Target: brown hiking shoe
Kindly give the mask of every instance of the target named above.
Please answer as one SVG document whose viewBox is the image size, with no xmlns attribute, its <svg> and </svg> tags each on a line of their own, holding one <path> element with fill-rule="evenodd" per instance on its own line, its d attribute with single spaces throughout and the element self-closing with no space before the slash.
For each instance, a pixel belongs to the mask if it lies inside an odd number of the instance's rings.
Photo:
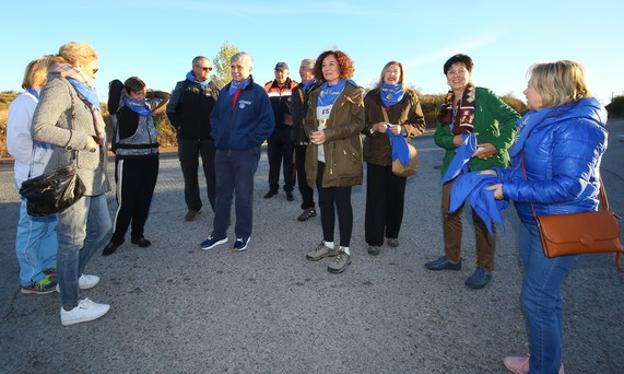
<svg viewBox="0 0 624 374">
<path fill-rule="evenodd" d="M 334 249 L 330 249 L 329 247 L 325 246 L 324 242 L 321 242 L 316 248 L 306 254 L 306 259 L 313 261 L 317 261 L 323 258 L 328 257 L 333 257 L 338 255 L 338 251 Z"/>
<path fill-rule="evenodd" d="M 351 256 L 343 251 L 339 251 L 338 255 L 335 257 L 334 261 L 330 262 L 328 266 L 328 271 L 332 273 L 342 273 L 351 262 Z"/>
</svg>

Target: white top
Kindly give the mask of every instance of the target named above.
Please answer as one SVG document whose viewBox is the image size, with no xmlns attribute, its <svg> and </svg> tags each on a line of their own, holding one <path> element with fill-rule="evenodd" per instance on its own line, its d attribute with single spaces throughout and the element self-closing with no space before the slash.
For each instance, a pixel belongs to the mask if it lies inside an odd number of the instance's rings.
<svg viewBox="0 0 624 374">
<path fill-rule="evenodd" d="M 19 190 L 23 181 L 35 176 L 41 175 L 52 153 L 52 146 L 38 143 L 34 147 L 31 132 L 33 116 L 39 100 L 29 92 L 25 92 L 17 97 L 9 106 L 7 128 L 7 146 L 8 152 L 15 158 L 14 169 L 16 188 Z"/>
<path fill-rule="evenodd" d="M 317 106 L 317 111 L 318 131 L 324 130 L 326 127 L 326 123 L 330 116 L 331 110 L 334 104 L 326 106 Z M 322 144 L 316 148 L 318 149 L 317 156 L 317 160 L 324 163 L 325 161 L 324 144 Z"/>
</svg>

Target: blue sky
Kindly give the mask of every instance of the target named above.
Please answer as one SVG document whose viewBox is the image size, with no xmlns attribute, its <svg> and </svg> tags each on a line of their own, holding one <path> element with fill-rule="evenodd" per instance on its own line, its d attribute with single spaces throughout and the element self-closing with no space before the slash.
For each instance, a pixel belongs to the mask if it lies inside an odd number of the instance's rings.
<svg viewBox="0 0 624 374">
<path fill-rule="evenodd" d="M 100 57 L 99 94 L 104 99 L 108 80 L 138 75 L 152 88 L 170 91 L 190 68 L 190 60 L 198 54 L 213 58 L 222 44 L 227 41 L 250 53 L 255 61 L 254 77 L 260 84 L 272 79 L 276 61 L 285 61 L 290 65 L 293 77 L 298 80 L 298 65 L 302 58 L 318 56 L 325 49 L 340 48 L 351 56 L 356 66 L 355 82 L 363 86 L 372 86 L 385 62 L 395 59 L 405 63 L 407 81 L 424 93 L 442 93 L 448 89 L 442 70 L 443 62 L 454 53 L 468 53 L 475 62 L 473 77 L 475 84 L 493 89 L 499 95 L 510 93 L 523 99 L 528 67 L 533 63 L 570 58 L 586 65 L 590 89 L 606 105 L 613 94 L 624 94 L 624 74 L 619 74 L 624 63 L 622 18 L 624 3 L 616 0 L 568 1 L 430 1 L 425 3 L 414 1 L 240 1 L 154 0 L 62 1 L 15 1 L 3 5 L 0 20 L 5 32 L 5 50 L 0 77 L 0 90 L 19 90 L 24 67 L 28 61 L 44 54 L 56 53 L 61 44 L 73 40 L 86 42 L 94 46 Z"/>
</svg>

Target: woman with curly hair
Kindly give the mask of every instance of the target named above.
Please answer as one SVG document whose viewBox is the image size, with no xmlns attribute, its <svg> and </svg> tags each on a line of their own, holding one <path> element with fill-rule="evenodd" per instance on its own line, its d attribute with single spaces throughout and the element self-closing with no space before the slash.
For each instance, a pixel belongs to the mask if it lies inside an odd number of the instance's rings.
<svg viewBox="0 0 624 374">
<path fill-rule="evenodd" d="M 312 187 L 315 183 L 318 190 L 323 236 L 323 241 L 314 249 L 306 254 L 306 259 L 316 261 L 326 257 L 335 257 L 328 267 L 329 272 L 341 274 L 351 262 L 350 242 L 353 224 L 353 214 L 351 202 L 351 186 L 362 184 L 363 175 L 362 160 L 362 148 L 360 134 L 364 127 L 364 90 L 350 80 L 354 70 L 352 61 L 343 51 L 331 50 L 320 54 L 315 63 L 314 74 L 320 81 L 321 85 L 310 94 L 308 111 L 305 122 L 305 130 L 311 141 L 306 154 L 306 172 L 308 184 Z M 337 246 L 334 242 L 334 229 L 336 212 L 338 216 L 340 240 Z"/>
</svg>

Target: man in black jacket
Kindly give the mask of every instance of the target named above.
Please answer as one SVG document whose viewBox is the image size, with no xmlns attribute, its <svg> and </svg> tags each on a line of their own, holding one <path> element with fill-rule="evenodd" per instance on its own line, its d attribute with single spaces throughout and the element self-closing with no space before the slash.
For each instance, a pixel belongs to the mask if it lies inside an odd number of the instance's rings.
<svg viewBox="0 0 624 374">
<path fill-rule="evenodd" d="M 193 221 L 200 212 L 202 205 L 199 192 L 198 173 L 198 159 L 201 155 L 204 174 L 206 181 L 209 202 L 214 212 L 215 196 L 215 174 L 214 161 L 215 149 L 211 135 L 210 115 L 219 94 L 219 89 L 209 78 L 212 67 L 209 59 L 203 56 L 197 56 L 192 61 L 192 69 L 187 75 L 185 80 L 177 83 L 173 91 L 166 111 L 170 122 L 177 129 L 178 154 L 184 178 L 184 190 L 185 200 L 188 210 L 185 217 L 185 221 Z"/>
</svg>

